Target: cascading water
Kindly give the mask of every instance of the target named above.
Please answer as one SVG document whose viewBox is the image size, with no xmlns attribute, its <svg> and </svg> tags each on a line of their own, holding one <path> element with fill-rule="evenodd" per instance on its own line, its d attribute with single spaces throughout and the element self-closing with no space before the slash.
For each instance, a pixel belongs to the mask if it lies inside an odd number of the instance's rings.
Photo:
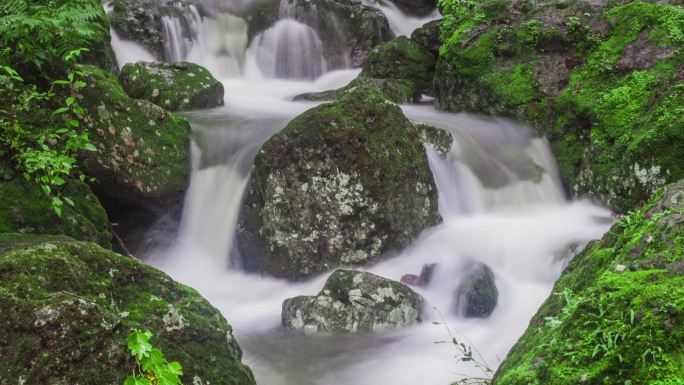
<svg viewBox="0 0 684 385">
<path fill-rule="evenodd" d="M 180 281 L 194 287 L 220 309 L 233 326 L 245 354 L 244 361 L 254 369 L 258 384 L 275 385 L 449 384 L 460 375 L 480 375 L 477 369 L 455 360 L 454 346 L 434 342 L 450 339 L 445 327 L 429 322 L 442 320 L 436 308 L 457 337 L 475 346 L 490 365 L 495 368 L 527 326 L 530 319 L 547 296 L 574 248 L 600 236 L 609 226 L 611 212 L 583 201 L 570 202 L 565 199 L 547 141 L 533 137 L 526 127 L 508 120 L 438 112 L 428 106 L 404 106 L 408 118 L 448 130 L 455 139 L 451 151 L 443 157 L 428 145 L 426 149 L 439 193 L 439 207 L 445 223 L 425 232 L 412 245 L 393 258 L 363 269 L 397 281 L 403 274 L 419 272 L 424 263 L 438 264 L 430 287 L 416 290 L 424 297 L 427 304 L 422 325 L 398 331 L 358 335 L 307 336 L 283 331 L 279 324 L 282 301 L 293 296 L 317 294 L 328 275 L 323 275 L 306 282 L 294 283 L 244 273 L 229 262 L 238 210 L 254 154 L 271 135 L 313 104 L 290 102 L 293 95 L 340 87 L 353 78 L 359 71 L 339 71 L 326 74 L 314 81 L 263 78 L 256 57 L 246 49 L 246 24 L 236 16 L 203 20 L 198 39 L 190 49 L 189 57 L 213 70 L 226 86 L 226 107 L 187 114 L 195 134 L 193 174 L 175 247 L 151 255 L 147 260 Z M 493 270 L 500 296 L 495 312 L 487 319 L 467 319 L 453 313 L 454 290 L 467 275 L 466 266 L 473 261 L 485 263 Z M 295 44 L 287 38 L 283 44 Z M 276 60 L 276 69 L 283 64 Z"/>
<path fill-rule="evenodd" d="M 202 22 L 202 18 L 196 6 L 190 4 L 185 12 L 180 16 L 162 16 L 163 35 L 166 42 L 164 52 L 165 60 L 169 62 L 178 62 L 186 59 L 195 40 L 197 40 L 200 30 L 200 26 Z"/>
<path fill-rule="evenodd" d="M 363 0 L 363 3 L 369 5 L 373 6 L 381 10 L 385 15 L 390 26 L 391 31 L 397 36 L 406 36 L 410 37 L 413 31 L 431 21 L 441 18 L 441 16 L 437 10 L 427 17 L 413 17 L 405 15 L 392 1 Z"/>
</svg>

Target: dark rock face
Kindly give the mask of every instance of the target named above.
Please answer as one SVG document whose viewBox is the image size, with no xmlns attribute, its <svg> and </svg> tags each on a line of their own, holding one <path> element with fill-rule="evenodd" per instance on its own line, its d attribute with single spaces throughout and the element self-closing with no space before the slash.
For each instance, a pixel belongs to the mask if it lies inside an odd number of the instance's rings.
<svg viewBox="0 0 684 385">
<path fill-rule="evenodd" d="M 670 145 L 683 141 L 684 116 L 676 111 L 684 102 L 684 94 L 681 90 L 684 67 L 678 54 L 684 45 L 679 29 L 671 29 L 669 20 L 684 18 L 680 2 L 629 2 L 575 1 L 560 7 L 549 1 L 516 1 L 479 2 L 471 9 L 458 2 L 442 2 L 442 45 L 434 83 L 439 108 L 454 111 L 470 111 L 495 115 L 508 115 L 531 122 L 550 142 L 558 163 L 561 175 L 570 193 L 576 196 L 590 196 L 619 212 L 627 212 L 645 201 L 660 187 L 684 177 L 684 165 L 677 160 L 684 158 L 682 147 Z"/>
<path fill-rule="evenodd" d="M 283 326 L 289 329 L 301 330 L 308 333 L 319 332 L 350 332 L 383 330 L 410 326 L 421 322 L 422 298 L 404 285 L 370 273 L 346 270 L 337 270 L 330 276 L 321 292 L 316 296 L 309 297 L 301 296 L 285 300 L 283 304 L 282 318 Z"/>
<path fill-rule="evenodd" d="M 433 12 L 434 12 L 437 6 L 437 0 L 390 0 L 396 4 L 398 8 L 408 15 L 419 16 L 427 16 Z"/>
<path fill-rule="evenodd" d="M 182 362 L 185 382 L 231 385 L 249 385 L 255 383 L 250 369 L 240 362 L 242 352 L 233 336 L 231 328 L 222 315 L 193 289 L 175 282 L 160 271 L 92 244 L 59 238 L 39 236 L 36 242 L 0 235 L 0 250 L 7 249 L 4 244 L 9 240 L 14 250 L 0 255 L 0 383 L 56 384 L 98 383 L 119 385 L 130 372 L 134 363 L 127 347 L 127 337 L 132 329 L 152 330 L 154 336 L 152 342 L 161 349 L 169 360 Z M 26 247 L 16 247 L 17 241 Z"/>
<path fill-rule="evenodd" d="M 437 265 L 433 263 L 424 265 L 421 270 L 420 275 L 411 274 L 407 274 L 401 277 L 400 282 L 410 286 L 423 287 L 427 287 L 430 283 L 435 269 Z"/>
<path fill-rule="evenodd" d="M 109 15 L 109 19 L 112 26 L 122 39 L 135 41 L 141 44 L 153 54 L 159 60 L 171 60 L 169 53 L 165 52 L 164 45 L 168 38 L 165 34 L 162 18 L 166 16 L 178 19 L 183 30 L 183 34 L 189 38 L 195 38 L 197 33 L 190 28 L 190 18 L 194 17 L 191 6 L 201 14 L 205 13 L 200 0 L 179 0 L 175 1 L 143 0 L 118 0 L 112 2 L 113 8 Z"/>
<path fill-rule="evenodd" d="M 296 118 L 266 143 L 256 157 L 250 186 L 241 210 L 238 228 L 238 244 L 245 268 L 291 279 L 298 279 L 329 270 L 341 264 L 363 264 L 378 258 L 381 254 L 406 247 L 422 230 L 441 222 L 437 207 L 437 192 L 422 144 L 413 126 L 396 105 L 372 89 L 357 88 L 342 95 L 339 101 L 314 108 Z"/>
<path fill-rule="evenodd" d="M 495 283 L 495 277 L 492 271 L 487 265 L 480 263 L 475 263 L 466 268 L 468 276 L 461 283 L 454 293 L 455 300 L 453 309 L 455 314 L 461 314 L 467 317 L 476 317 L 481 318 L 488 317 L 494 310 L 498 301 L 498 290 Z"/>
<path fill-rule="evenodd" d="M 415 126 L 423 142 L 431 145 L 441 157 L 445 157 L 451 151 L 454 139 L 452 134 L 448 131 L 444 129 L 420 123 L 417 123 Z"/>
<path fill-rule="evenodd" d="M 364 5 L 357 1 L 351 0 L 285 0 L 284 2 L 276 1 L 261 3 L 253 9 L 254 14 L 249 18 L 249 33 L 250 39 L 274 24 L 280 18 L 290 18 L 307 25 L 314 29 L 323 43 L 324 53 L 330 69 L 346 67 L 350 65 L 356 67 L 360 66 L 367 55 L 377 45 L 393 37 L 386 18 L 382 12 L 376 8 Z"/>
<path fill-rule="evenodd" d="M 133 64 L 125 64 L 119 76 L 123 88 L 131 98 L 147 100 L 169 111 L 189 110 L 215 107 L 224 105 L 224 88 L 221 82 L 215 79 L 207 69 L 196 64 L 186 62 L 172 63 L 159 63 L 140 62 Z"/>
<path fill-rule="evenodd" d="M 626 377 L 634 383 L 654 384 L 680 383 L 683 375 L 680 361 L 684 348 L 684 331 L 682 320 L 684 313 L 684 275 L 682 275 L 684 242 L 684 180 L 660 189 L 649 202 L 617 222 L 601 240 L 592 242 L 570 262 L 555 285 L 553 292 L 531 320 L 529 326 L 502 363 L 491 383 L 497 385 L 511 385 L 530 383 L 566 385 L 584 383 L 623 384 Z M 608 349 L 596 348 L 607 335 L 613 336 L 615 343 Z M 646 351 L 652 351 L 645 360 L 641 358 Z M 655 366 L 654 362 L 673 363 Z"/>
<path fill-rule="evenodd" d="M 39 185 L 31 181 L 27 181 L 19 175 L 13 176 L 6 175 L 7 178 L 0 176 L 0 233 L 62 234 L 80 240 L 95 242 L 104 247 L 109 247 L 111 238 L 108 228 L 108 219 L 105 210 L 86 184 L 78 180 L 68 180 L 63 187 L 62 196 L 71 200 L 75 205 L 64 204 L 61 217 L 57 216 L 53 210 L 49 200 L 42 191 Z"/>
<path fill-rule="evenodd" d="M 100 195 L 135 203 L 160 207 L 175 203 L 181 200 L 187 186 L 190 169 L 190 127 L 187 121 L 147 101 L 131 99 L 123 90 L 116 78 L 109 73 L 94 67 L 88 66 L 84 68 L 88 85 L 83 91 L 82 104 L 86 110 L 88 117 L 87 127 L 90 132 L 89 138 L 99 151 L 81 154 L 80 163 L 87 173 L 97 179 L 96 187 Z"/>
<path fill-rule="evenodd" d="M 436 57 L 439 55 L 439 50 L 441 46 L 440 31 L 442 20 L 434 20 L 427 23 L 420 28 L 414 31 L 411 36 L 411 40 L 426 48 Z"/>
</svg>

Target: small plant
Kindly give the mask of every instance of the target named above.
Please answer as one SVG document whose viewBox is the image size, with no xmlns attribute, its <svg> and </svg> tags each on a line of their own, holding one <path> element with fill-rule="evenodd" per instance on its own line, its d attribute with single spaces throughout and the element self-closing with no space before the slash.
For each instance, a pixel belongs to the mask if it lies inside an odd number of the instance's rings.
<svg viewBox="0 0 684 385">
<path fill-rule="evenodd" d="M 181 365 L 177 362 L 168 362 L 161 351 L 151 345 L 149 341 L 153 335 L 150 331 L 143 332 L 139 330 L 135 330 L 128 336 L 128 347 L 133 357 L 135 357 L 136 363 L 133 368 L 132 374 L 125 379 L 124 385 L 183 385 L 179 377 L 183 374 Z"/>
</svg>

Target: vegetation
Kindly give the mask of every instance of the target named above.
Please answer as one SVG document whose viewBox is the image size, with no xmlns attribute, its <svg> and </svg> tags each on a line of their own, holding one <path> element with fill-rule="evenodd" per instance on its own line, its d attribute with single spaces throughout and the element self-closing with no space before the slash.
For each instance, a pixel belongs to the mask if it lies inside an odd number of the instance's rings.
<svg viewBox="0 0 684 385">
<path fill-rule="evenodd" d="M 127 344 L 131 354 L 135 357 L 136 363 L 133 369 L 133 374 L 127 377 L 124 382 L 124 385 L 182 385 L 180 377 L 183 373 L 181 364 L 177 362 L 168 362 L 161 351 L 151 345 L 149 341 L 153 335 L 151 331 L 145 331 L 135 330 L 129 335 Z"/>
</svg>

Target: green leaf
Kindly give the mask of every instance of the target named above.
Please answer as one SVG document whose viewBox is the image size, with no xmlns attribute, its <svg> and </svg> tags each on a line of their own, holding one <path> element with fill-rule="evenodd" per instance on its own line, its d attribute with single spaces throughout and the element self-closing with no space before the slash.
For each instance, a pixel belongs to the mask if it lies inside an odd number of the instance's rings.
<svg viewBox="0 0 684 385">
<path fill-rule="evenodd" d="M 68 197 L 63 197 L 63 199 L 69 206 L 74 207 L 75 205 L 73 201 L 73 200 Z"/>
<path fill-rule="evenodd" d="M 80 127 L 80 121 L 79 121 L 75 119 L 70 119 L 68 122 L 68 124 L 72 127 L 76 128 Z"/>
<path fill-rule="evenodd" d="M 129 376 L 124 380 L 124 385 L 151 385 L 151 383 L 148 379 L 136 376 Z"/>
<path fill-rule="evenodd" d="M 142 360 L 144 357 L 148 357 L 152 350 L 152 346 L 149 341 L 153 334 L 149 331 L 142 332 L 138 331 L 134 331 L 128 338 L 128 347 L 134 357 L 135 356 L 138 360 Z"/>
<path fill-rule="evenodd" d="M 98 150 L 97 149 L 92 143 L 87 143 L 83 145 L 83 149 L 85 150 L 94 152 Z"/>
</svg>

